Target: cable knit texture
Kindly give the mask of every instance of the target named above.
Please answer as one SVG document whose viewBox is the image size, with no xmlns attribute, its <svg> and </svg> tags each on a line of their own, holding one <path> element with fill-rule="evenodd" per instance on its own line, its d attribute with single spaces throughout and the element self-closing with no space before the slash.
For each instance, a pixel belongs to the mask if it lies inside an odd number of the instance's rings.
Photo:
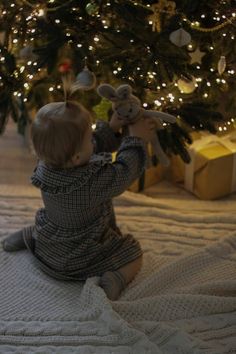
<svg viewBox="0 0 236 354">
<path fill-rule="evenodd" d="M 170 185 L 164 198 L 160 192 L 157 199 L 142 195 L 126 192 L 114 200 L 118 224 L 123 232 L 131 232 L 139 241 L 144 251 L 143 268 L 125 290 L 118 301 L 113 302 L 108 300 L 103 290 L 98 286 L 99 277 L 88 278 L 86 282 L 59 281 L 48 276 L 38 268 L 31 253 L 25 250 L 14 253 L 7 253 L 0 249 L 0 354 L 26 354 L 30 353 L 57 354 L 61 353 L 74 354 L 149 354 L 215 354 L 236 353 L 236 210 L 236 195 L 227 200 L 208 202 L 198 201 L 180 192 L 170 194 Z M 14 187 L 14 192 L 0 189 L 0 235 L 2 239 L 12 232 L 32 223 L 36 209 L 40 207 L 42 202 L 39 194 L 32 188 L 23 193 L 21 188 Z M 167 187 L 163 184 L 162 191 Z"/>
</svg>

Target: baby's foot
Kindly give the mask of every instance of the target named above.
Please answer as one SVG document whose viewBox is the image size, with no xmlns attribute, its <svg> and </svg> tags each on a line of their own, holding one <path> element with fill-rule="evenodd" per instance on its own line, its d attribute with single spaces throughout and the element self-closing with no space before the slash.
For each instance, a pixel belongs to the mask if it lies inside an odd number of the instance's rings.
<svg viewBox="0 0 236 354">
<path fill-rule="evenodd" d="M 107 296 L 110 300 L 114 301 L 118 299 L 122 290 L 126 287 L 126 283 L 124 278 L 120 272 L 118 271 L 110 272 L 112 271 L 108 271 L 104 273 L 100 279 L 99 284 L 104 290 Z"/>
<path fill-rule="evenodd" d="M 22 229 L 10 235 L 5 239 L 2 241 L 3 249 L 8 252 L 16 251 L 20 250 L 25 249 L 27 248 L 24 242 Z"/>
</svg>

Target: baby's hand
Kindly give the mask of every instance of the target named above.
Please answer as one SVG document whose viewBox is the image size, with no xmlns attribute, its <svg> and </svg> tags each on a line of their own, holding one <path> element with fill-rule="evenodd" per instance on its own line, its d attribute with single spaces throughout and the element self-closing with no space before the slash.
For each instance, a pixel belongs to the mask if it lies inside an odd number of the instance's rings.
<svg viewBox="0 0 236 354">
<path fill-rule="evenodd" d="M 125 125 L 123 120 L 118 118 L 117 114 L 115 113 L 113 113 L 113 114 L 109 123 L 109 124 L 111 128 L 115 133 L 119 132 L 120 129 Z"/>
<path fill-rule="evenodd" d="M 153 140 L 155 135 L 156 128 L 156 124 L 155 119 L 147 117 L 149 118 L 141 118 L 133 124 L 131 125 L 129 125 L 129 132 L 131 136 L 136 136 L 142 138 L 146 143 Z"/>
</svg>

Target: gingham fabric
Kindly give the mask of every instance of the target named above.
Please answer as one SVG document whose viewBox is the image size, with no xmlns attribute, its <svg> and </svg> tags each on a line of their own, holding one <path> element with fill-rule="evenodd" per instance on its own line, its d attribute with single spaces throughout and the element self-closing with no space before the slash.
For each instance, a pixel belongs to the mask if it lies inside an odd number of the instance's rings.
<svg viewBox="0 0 236 354">
<path fill-rule="evenodd" d="M 124 137 L 120 145 L 115 162 L 111 163 L 111 154 L 94 154 L 91 158 L 89 164 L 68 169 L 52 168 L 39 161 L 31 178 L 32 184 L 41 189 L 44 206 L 37 211 L 35 218 L 35 224 L 25 228 L 23 233 L 25 241 L 42 270 L 55 278 L 65 280 L 84 280 L 92 276 L 98 276 L 109 270 L 115 270 L 138 258 L 142 253 L 139 243 L 131 234 L 122 235 L 116 223 L 112 202 L 112 198 L 124 192 L 131 183 L 142 174 L 146 161 L 146 153 L 143 141 L 137 137 Z M 94 133 L 96 151 L 113 151 L 119 145 L 121 138 L 115 135 L 107 123 L 100 121 Z"/>
</svg>

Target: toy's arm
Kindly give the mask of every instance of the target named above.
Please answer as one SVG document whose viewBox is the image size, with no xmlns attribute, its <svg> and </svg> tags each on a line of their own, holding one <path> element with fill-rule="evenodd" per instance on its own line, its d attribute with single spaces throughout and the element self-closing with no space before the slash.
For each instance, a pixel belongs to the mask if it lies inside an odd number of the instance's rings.
<svg viewBox="0 0 236 354">
<path fill-rule="evenodd" d="M 175 123 L 176 121 L 176 117 L 167 113 L 157 111 L 153 110 L 148 110 L 148 111 L 143 110 L 143 116 L 146 117 L 150 117 L 157 118 L 170 123 Z"/>
<path fill-rule="evenodd" d="M 155 121 L 157 126 L 157 130 L 159 130 L 163 128 L 162 121 L 165 121 L 171 123 L 175 123 L 177 118 L 169 114 L 152 110 L 147 111 L 143 110 L 143 117 L 149 118 L 153 118 Z M 169 160 L 167 156 L 163 150 L 161 146 L 157 135 L 155 135 L 152 140 L 151 143 L 154 151 L 161 164 L 165 165 L 163 166 L 168 166 L 169 164 Z"/>
<path fill-rule="evenodd" d="M 157 136 L 155 136 L 151 142 L 152 146 L 156 156 L 161 164 L 165 166 L 168 166 L 169 164 L 169 160 L 167 156 L 163 150 L 160 144 L 159 140 Z"/>
</svg>

